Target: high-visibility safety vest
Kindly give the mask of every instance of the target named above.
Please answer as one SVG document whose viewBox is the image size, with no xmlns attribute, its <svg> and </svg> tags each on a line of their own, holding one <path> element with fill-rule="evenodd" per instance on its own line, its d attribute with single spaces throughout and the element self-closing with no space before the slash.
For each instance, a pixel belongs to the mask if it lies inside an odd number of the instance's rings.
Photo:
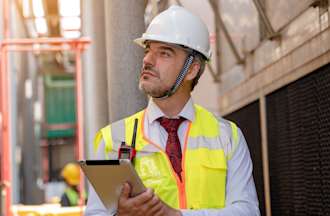
<svg viewBox="0 0 330 216">
<path fill-rule="evenodd" d="M 75 190 L 75 189 L 71 187 L 67 187 L 64 192 L 64 193 L 68 199 L 69 203 L 68 202 L 69 206 L 78 206 L 79 204 L 80 197 L 79 192 Z M 86 201 L 86 198 L 87 196 L 85 191 L 83 191 L 82 195 L 84 200 Z"/>
<path fill-rule="evenodd" d="M 67 187 L 65 190 L 65 194 L 67 197 L 69 201 L 70 206 L 77 206 L 79 201 L 79 193 L 77 191 L 70 187 Z"/>
<path fill-rule="evenodd" d="M 172 167 L 168 157 L 162 148 L 147 137 L 144 131 L 144 126 L 145 111 L 141 111 L 131 116 L 107 126 L 100 130 L 96 135 L 94 142 L 94 149 L 96 152 L 102 139 L 105 141 L 105 158 L 112 151 L 118 151 L 123 140 L 129 145 L 131 144 L 134 125 L 134 120 L 137 118 L 139 122 L 136 140 L 136 150 L 135 169 L 146 187 L 153 188 L 155 193 L 166 203 L 174 208 L 187 209 L 225 208 L 227 161 L 238 144 L 238 129 L 234 123 L 222 119 L 218 120 L 213 114 L 200 106 L 194 104 L 195 112 L 195 120 L 189 123 L 188 128 L 185 135 L 182 153 L 182 182 L 178 177 Z M 223 128 L 227 129 L 222 131 Z"/>
</svg>

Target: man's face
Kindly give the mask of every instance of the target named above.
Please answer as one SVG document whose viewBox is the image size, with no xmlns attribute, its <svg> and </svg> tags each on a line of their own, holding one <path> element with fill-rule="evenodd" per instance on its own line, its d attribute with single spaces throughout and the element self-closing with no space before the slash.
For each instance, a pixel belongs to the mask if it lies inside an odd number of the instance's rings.
<svg viewBox="0 0 330 216">
<path fill-rule="evenodd" d="M 183 66 L 185 60 L 188 54 L 181 48 L 164 43 L 156 42 L 149 42 L 145 49 L 145 54 L 143 60 L 143 67 L 141 73 L 139 84 L 139 88 L 144 92 L 149 95 L 153 97 L 159 97 L 164 95 L 173 85 L 177 77 Z"/>
</svg>

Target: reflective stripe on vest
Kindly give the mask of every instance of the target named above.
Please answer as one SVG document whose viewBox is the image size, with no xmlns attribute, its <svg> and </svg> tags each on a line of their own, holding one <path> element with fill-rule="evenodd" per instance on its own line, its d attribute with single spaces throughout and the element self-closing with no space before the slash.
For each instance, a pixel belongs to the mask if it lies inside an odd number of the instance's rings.
<svg viewBox="0 0 330 216">
<path fill-rule="evenodd" d="M 238 140 L 238 129 L 234 123 L 228 124 L 231 132 L 228 136 L 231 139 L 226 140 L 219 136 L 221 132 L 222 136 L 226 131 L 220 130 L 220 124 L 213 114 L 198 105 L 195 105 L 195 121 L 189 124 L 184 139 L 182 165 L 182 183 L 173 170 L 168 158 L 163 149 L 147 137 L 144 132 L 144 111 L 139 112 L 125 119 L 104 128 L 97 134 L 94 145 L 97 150 L 98 144 L 103 137 L 105 144 L 105 152 L 106 156 L 110 151 L 118 151 L 120 145 L 123 140 L 130 145 L 132 137 L 134 121 L 135 117 L 139 119 L 139 123 L 136 144 L 137 155 L 135 163 L 135 167 L 139 175 L 146 187 L 153 188 L 156 194 L 165 202 L 174 208 L 189 209 L 220 208 L 225 206 L 226 175 L 227 173 L 227 160 L 231 158 L 232 150 L 228 155 L 223 146 L 233 145 L 230 149 L 236 148 Z"/>
</svg>

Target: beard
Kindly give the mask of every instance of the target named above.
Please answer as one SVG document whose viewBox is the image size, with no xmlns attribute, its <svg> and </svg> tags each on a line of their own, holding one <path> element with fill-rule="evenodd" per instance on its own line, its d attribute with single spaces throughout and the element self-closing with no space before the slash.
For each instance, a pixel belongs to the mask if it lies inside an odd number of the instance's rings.
<svg viewBox="0 0 330 216">
<path fill-rule="evenodd" d="M 157 86 L 149 85 L 146 83 L 141 82 L 141 80 L 140 80 L 139 84 L 139 88 L 142 92 L 151 97 L 155 98 L 164 96 L 167 92 L 168 90 L 164 88 L 159 87 Z M 140 78 L 142 79 L 144 78 Z"/>
<path fill-rule="evenodd" d="M 144 71 L 149 71 L 153 73 L 158 75 L 158 77 L 152 78 L 151 78 L 147 76 L 143 76 L 143 73 L 142 73 L 141 74 L 139 84 L 139 90 L 151 97 L 160 97 L 164 96 L 167 92 L 168 90 L 162 83 L 162 81 L 160 77 L 159 76 L 159 71 L 158 71 L 153 67 L 150 65 L 144 65 L 142 69 L 142 72 Z M 150 79 L 154 79 L 155 80 L 150 80 Z"/>
</svg>

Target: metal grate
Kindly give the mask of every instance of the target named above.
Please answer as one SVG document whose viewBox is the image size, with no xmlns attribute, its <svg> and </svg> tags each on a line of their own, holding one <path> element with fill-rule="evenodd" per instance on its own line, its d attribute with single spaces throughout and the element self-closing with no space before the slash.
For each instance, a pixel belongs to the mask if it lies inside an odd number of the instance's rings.
<svg viewBox="0 0 330 216">
<path fill-rule="evenodd" d="M 330 139 L 330 64 L 309 75 L 267 96 L 266 102 L 267 106 L 268 141 L 271 191 L 272 213 L 273 216 L 283 216 L 290 215 L 303 216 L 316 215 L 323 216 L 330 215 Z"/>
<path fill-rule="evenodd" d="M 261 215 L 265 215 L 264 194 L 263 172 L 262 167 L 261 141 L 260 125 L 259 104 L 259 100 L 246 106 L 235 112 L 225 116 L 225 118 L 234 122 L 239 126 L 243 133 L 246 139 L 250 152 L 253 163 L 253 174 L 255 182 L 258 195 L 259 203 L 260 207 Z"/>
</svg>

